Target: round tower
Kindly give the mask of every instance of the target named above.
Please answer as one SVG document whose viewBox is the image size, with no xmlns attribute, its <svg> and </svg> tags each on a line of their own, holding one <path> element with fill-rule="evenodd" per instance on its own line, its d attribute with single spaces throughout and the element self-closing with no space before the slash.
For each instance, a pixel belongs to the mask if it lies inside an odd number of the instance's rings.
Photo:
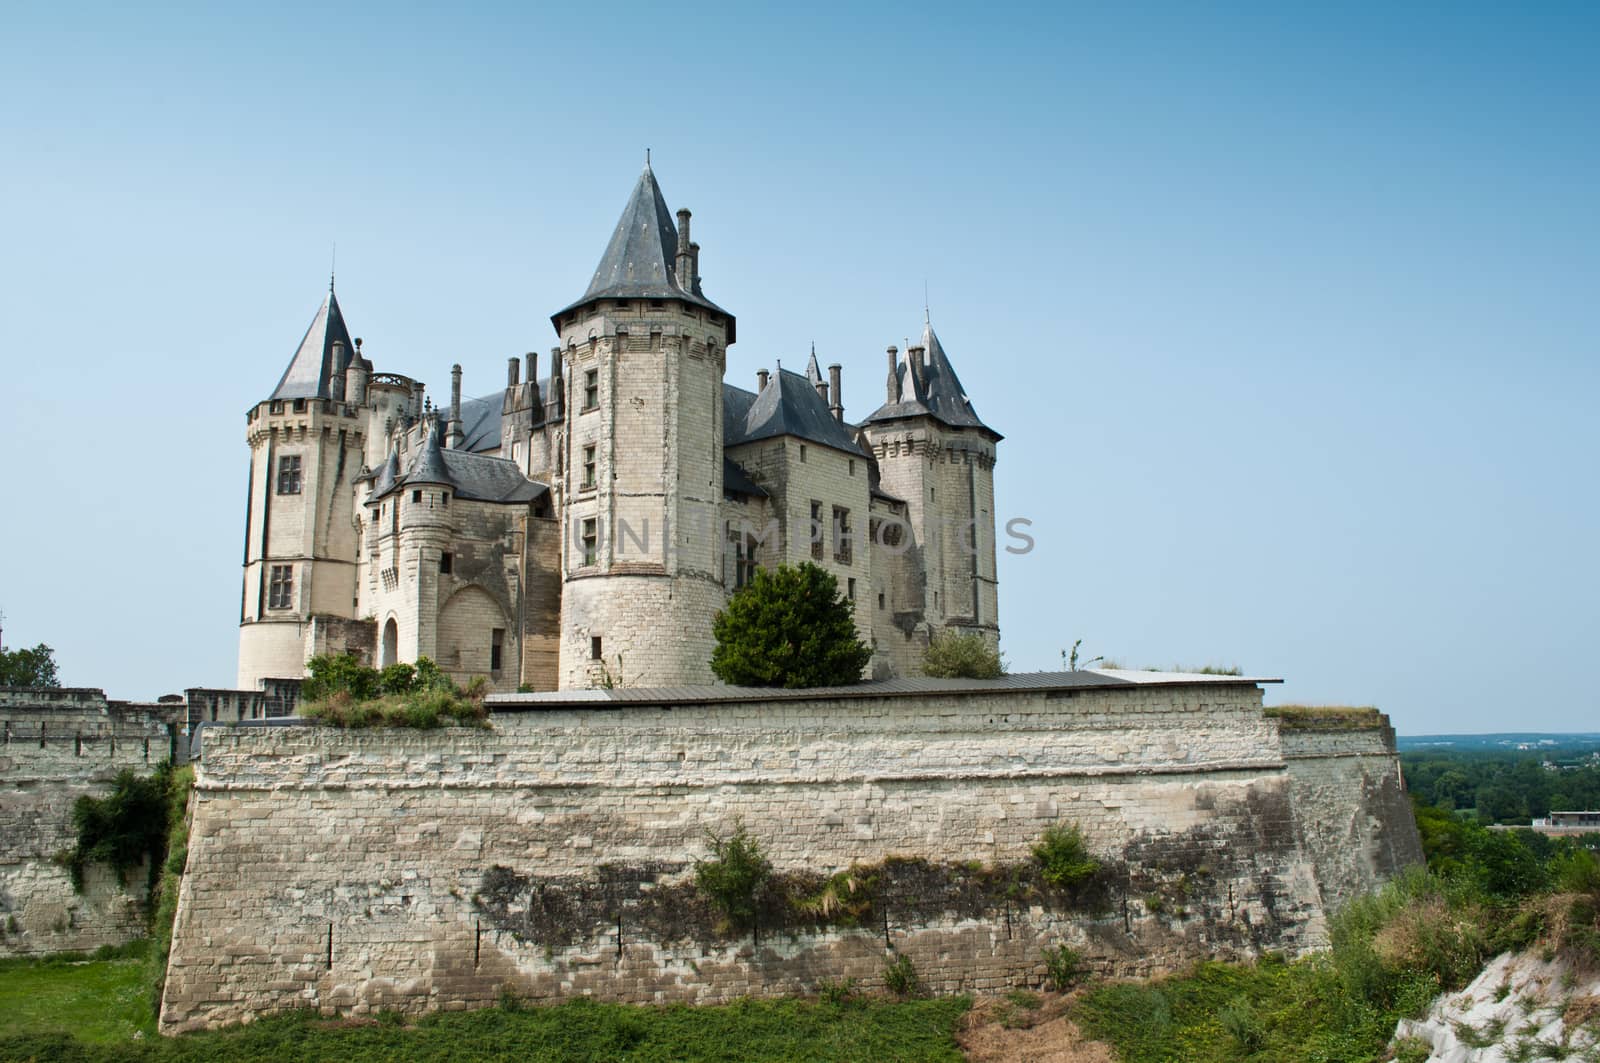
<svg viewBox="0 0 1600 1063">
<path fill-rule="evenodd" d="M 303 677 L 307 658 L 320 651 L 314 620 L 320 616 L 346 620 L 355 617 L 356 555 L 353 482 L 363 468 L 366 422 L 359 407 L 344 400 L 346 377 L 356 353 L 331 287 L 272 396 L 247 412 L 247 436 L 251 457 L 243 567 L 237 683 L 240 689 L 257 689 L 264 679 Z"/>
<path fill-rule="evenodd" d="M 728 346 L 735 341 L 735 318 L 703 296 L 698 273 L 699 246 L 690 239 L 690 211 L 672 216 L 648 165 L 639 179 L 585 295 L 551 319 L 560 337 L 567 427 L 558 468 L 563 528 L 559 682 L 563 689 L 615 685 L 650 686 L 711 683 L 712 619 L 724 600 L 718 521 L 723 465 L 722 383 Z"/>
</svg>

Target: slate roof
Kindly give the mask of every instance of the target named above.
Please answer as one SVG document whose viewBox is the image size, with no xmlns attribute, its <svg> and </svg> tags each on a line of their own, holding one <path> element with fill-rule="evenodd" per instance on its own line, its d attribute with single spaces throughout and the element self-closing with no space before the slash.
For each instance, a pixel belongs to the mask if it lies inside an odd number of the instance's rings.
<svg viewBox="0 0 1600 1063">
<path fill-rule="evenodd" d="M 369 503 L 408 485 L 436 484 L 451 487 L 457 498 L 498 503 L 528 503 L 550 492 L 547 485 L 526 478 L 514 462 L 498 457 L 441 447 L 439 423 L 435 421 L 429 428 L 426 438 L 403 475 L 395 477 L 392 470 L 398 465 L 398 457 L 392 451 L 368 499 Z"/>
<path fill-rule="evenodd" d="M 735 341 L 734 317 L 705 297 L 696 278 L 678 278 L 676 271 L 678 231 L 653 172 L 647 164 L 634 188 L 584 295 L 551 317 L 553 324 L 574 308 L 599 299 L 677 299 L 700 305 L 727 317 L 727 339 L 730 344 Z"/>
<path fill-rule="evenodd" d="M 485 396 L 463 400 L 461 412 L 464 441 L 460 449 L 476 453 L 499 450 L 502 440 L 502 419 L 505 392 L 501 390 Z M 542 402 L 550 393 L 550 377 L 538 379 L 537 389 L 542 405 L 536 411 L 534 425 L 543 423 L 544 414 Z"/>
<path fill-rule="evenodd" d="M 492 695 L 486 701 L 493 711 L 534 711 L 575 706 L 619 708 L 738 701 L 779 701 L 816 698 L 866 698 L 898 695 L 955 693 L 1000 695 L 1026 691 L 1127 688 L 1142 686 L 1251 685 L 1282 683 L 1281 679 L 1173 673 L 1142 673 L 1083 670 L 1067 672 L 1010 673 L 994 680 L 940 679 L 922 676 L 873 681 L 824 688 L 794 689 L 724 686 L 592 689 Z"/>
<path fill-rule="evenodd" d="M 790 435 L 862 457 L 867 457 L 847 426 L 834 419 L 825 401 L 806 377 L 780 368 L 769 380 L 765 389 L 758 395 L 724 383 L 724 421 L 725 447 L 785 435 Z"/>
<path fill-rule="evenodd" d="M 335 373 L 343 373 L 356 352 L 331 285 L 329 292 L 314 316 L 307 331 L 270 399 L 331 398 L 330 380 Z M 333 345 L 336 340 L 344 344 L 344 358 L 340 365 L 334 365 Z"/>
<path fill-rule="evenodd" d="M 753 481 L 739 464 L 724 456 L 724 492 L 757 497 L 768 497 L 768 492 Z"/>
<path fill-rule="evenodd" d="M 926 324 L 920 341 L 926 352 L 926 366 L 921 373 L 913 371 L 907 359 L 902 358 L 896 369 L 902 399 L 900 403 L 886 404 L 867 417 L 863 423 L 875 423 L 913 417 L 928 416 L 953 427 L 972 427 L 984 429 L 998 438 L 1003 438 L 980 419 L 965 392 L 931 324 Z"/>
</svg>

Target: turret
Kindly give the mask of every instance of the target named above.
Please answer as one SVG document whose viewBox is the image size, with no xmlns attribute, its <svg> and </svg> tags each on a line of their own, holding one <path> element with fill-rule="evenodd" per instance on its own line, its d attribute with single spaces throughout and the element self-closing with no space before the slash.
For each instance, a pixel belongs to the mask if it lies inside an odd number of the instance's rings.
<svg viewBox="0 0 1600 1063">
<path fill-rule="evenodd" d="M 370 366 L 361 353 L 362 339 L 358 337 L 354 340 L 356 351 L 355 355 L 351 360 L 345 374 L 345 400 L 355 406 L 365 405 L 370 374 Z"/>
<path fill-rule="evenodd" d="M 843 409 L 841 389 L 841 382 L 842 368 L 839 363 L 829 364 L 829 387 L 830 411 L 836 421 L 843 423 Z"/>
<path fill-rule="evenodd" d="M 561 466 L 563 520 L 560 679 L 562 687 L 587 687 L 618 678 L 632 685 L 671 685 L 712 682 L 710 617 L 723 605 L 721 536 L 717 532 L 723 473 L 722 379 L 728 346 L 735 342 L 735 318 L 705 297 L 698 284 L 698 246 L 690 237 L 690 211 L 678 211 L 676 224 L 648 165 L 636 184 L 583 297 L 551 318 L 561 339 L 560 366 L 552 366 L 551 402 L 564 406 L 567 426 Z M 610 647 L 629 647 L 620 663 Z"/>
</svg>

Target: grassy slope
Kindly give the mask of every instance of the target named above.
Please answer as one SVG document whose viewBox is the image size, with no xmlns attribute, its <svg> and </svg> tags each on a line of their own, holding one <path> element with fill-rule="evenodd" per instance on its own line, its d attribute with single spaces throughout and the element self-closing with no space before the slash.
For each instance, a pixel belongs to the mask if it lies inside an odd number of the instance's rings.
<svg viewBox="0 0 1600 1063">
<path fill-rule="evenodd" d="M 220 1032 L 172 1038 L 133 1037 L 147 1011 L 139 960 L 69 965 L 15 965 L 0 970 L 0 1060 L 325 1060 L 354 1063 L 402 1058 L 410 1060 L 675 1061 L 960 1061 L 953 1034 L 968 1005 L 966 997 L 908 1001 L 857 1000 L 838 1005 L 795 1001 L 749 1002 L 714 1008 L 645 1008 L 577 1001 L 559 1006 L 432 1015 L 411 1027 L 396 1021 L 361 1024 L 325 1022 L 304 1014 L 274 1018 Z M 21 1011 L 12 1002 L 32 1001 Z"/>
<path fill-rule="evenodd" d="M 154 1036 L 155 1022 L 149 1004 L 144 953 L 148 943 L 141 942 L 120 951 L 122 958 L 84 961 L 60 957 L 44 960 L 0 960 L 0 1045 L 11 1035 L 71 1029 L 86 1043 L 127 1043 L 137 1032 L 146 1037 Z"/>
</svg>

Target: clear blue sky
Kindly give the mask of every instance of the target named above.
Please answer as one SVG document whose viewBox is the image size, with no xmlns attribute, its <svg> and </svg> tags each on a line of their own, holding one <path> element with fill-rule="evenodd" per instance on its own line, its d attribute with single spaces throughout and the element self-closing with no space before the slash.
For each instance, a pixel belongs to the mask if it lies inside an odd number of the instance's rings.
<svg viewBox="0 0 1600 1063">
<path fill-rule="evenodd" d="M 1001 515 L 1031 518 L 1038 549 L 1000 562 L 1004 648 L 1014 669 L 1054 668 L 1073 639 L 1129 665 L 1232 664 L 1289 680 L 1271 699 L 1376 703 L 1406 732 L 1600 728 L 1597 693 L 1600 400 L 1600 5 L 1544 3 L 786 7 L 672 5 L 430 7 L 12 5 L 0 38 L 0 354 L 6 403 L 0 589 L 7 645 L 53 644 L 66 682 L 133 698 L 233 681 L 246 471 L 244 412 L 271 390 L 321 298 L 335 240 L 342 307 L 379 369 L 421 375 L 439 396 L 459 360 L 471 395 L 500 386 L 507 356 L 552 345 L 548 314 L 581 294 L 649 146 L 670 205 L 693 208 L 707 293 L 740 317 L 728 375 L 743 385 L 776 359 L 842 361 L 847 414 L 859 418 L 882 401 L 883 349 L 918 330 L 926 281 L 934 322 L 980 413 L 1006 436 L 996 477 Z"/>
</svg>

